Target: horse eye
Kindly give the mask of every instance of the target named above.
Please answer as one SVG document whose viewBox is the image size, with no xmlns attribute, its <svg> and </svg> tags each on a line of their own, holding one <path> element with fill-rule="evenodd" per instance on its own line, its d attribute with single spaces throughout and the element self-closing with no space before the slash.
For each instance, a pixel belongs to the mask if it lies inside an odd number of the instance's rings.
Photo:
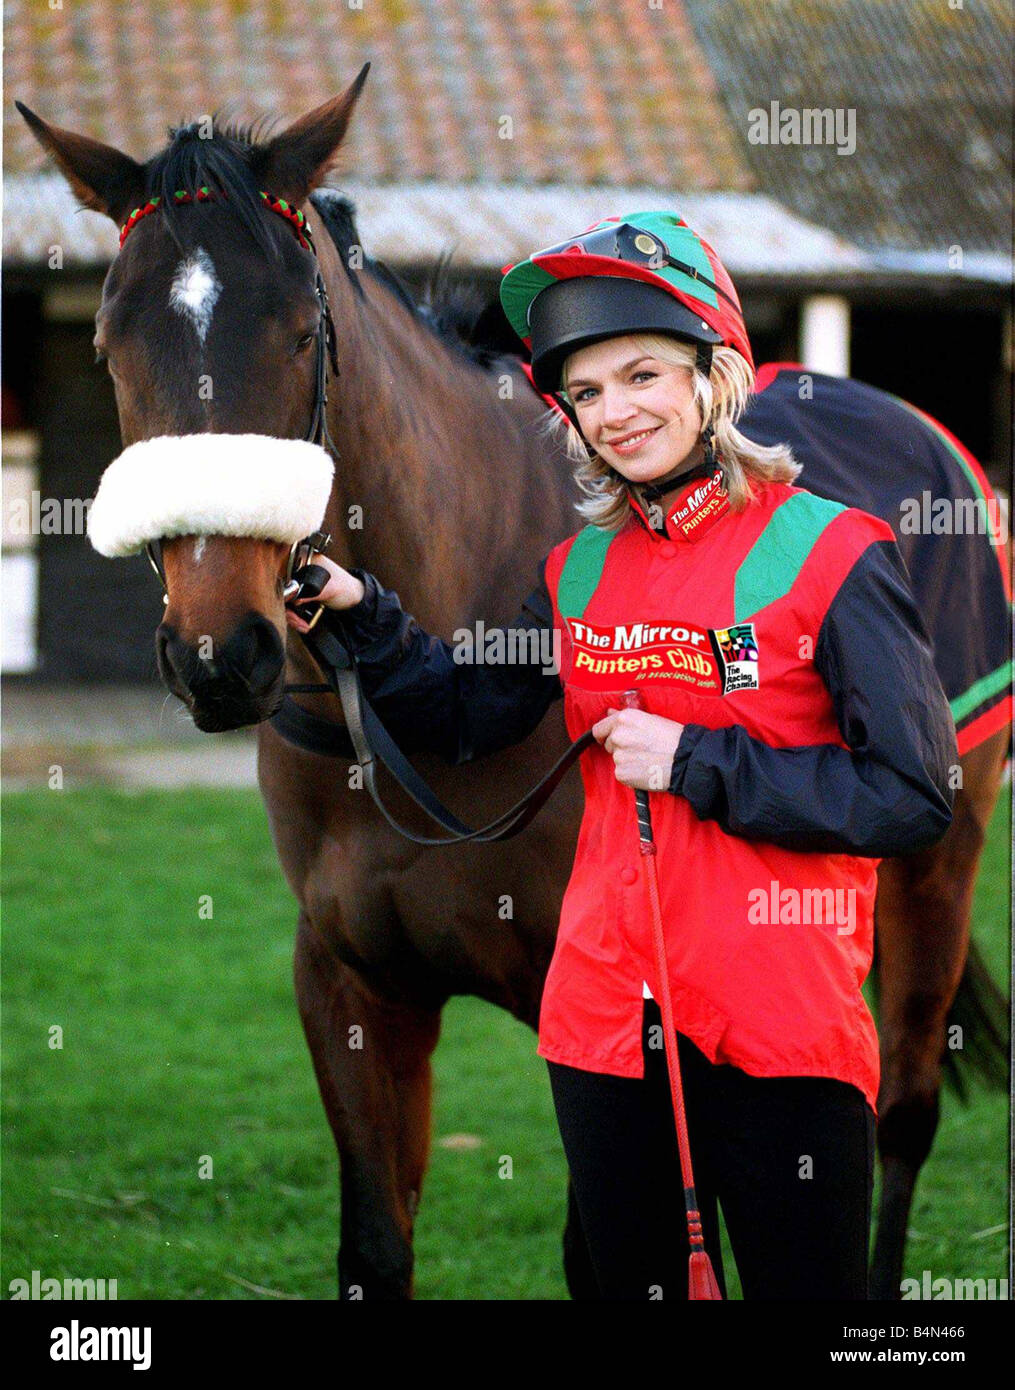
<svg viewBox="0 0 1015 1390">
<path fill-rule="evenodd" d="M 296 351 L 302 351 L 311 345 L 314 341 L 316 336 L 316 332 L 311 332 L 304 335 L 296 342 Z"/>
</svg>

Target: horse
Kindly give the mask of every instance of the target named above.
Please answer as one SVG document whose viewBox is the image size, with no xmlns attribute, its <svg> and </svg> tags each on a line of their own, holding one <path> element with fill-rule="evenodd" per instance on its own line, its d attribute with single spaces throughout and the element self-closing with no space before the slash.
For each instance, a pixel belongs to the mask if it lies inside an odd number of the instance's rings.
<svg viewBox="0 0 1015 1390">
<path fill-rule="evenodd" d="M 180 127 L 147 163 L 19 109 L 82 203 L 121 224 L 157 195 L 161 207 L 136 224 L 106 275 L 95 340 L 113 375 L 123 446 L 162 435 L 251 434 L 301 440 L 314 414 L 321 274 L 335 330 L 325 425 L 335 443 L 335 476 L 323 523 L 338 564 L 373 570 L 432 634 L 506 623 L 539 577 L 541 559 L 574 528 L 575 487 L 561 446 L 539 428 L 547 410 L 481 299 L 433 280 L 417 304 L 393 272 L 363 252 L 350 200 L 325 187 L 366 78 L 368 63 L 345 91 L 267 139 L 243 126 Z M 259 785 L 281 868 L 298 905 L 293 971 L 298 1008 L 341 1170 L 338 1296 L 400 1301 L 413 1295 L 413 1226 L 423 1187 L 430 1136 L 431 1064 L 444 1004 L 455 994 L 478 995 L 534 1028 L 581 815 L 581 782 L 571 774 L 525 832 L 501 844 L 468 843 L 429 852 L 397 836 L 377 813 L 350 764 L 290 743 L 273 725 L 286 685 L 319 682 L 321 675 L 283 618 L 288 547 L 276 540 L 208 535 L 164 539 L 159 550 L 167 604 L 155 638 L 161 676 L 205 732 L 257 725 Z M 957 994 L 979 1020 L 990 1016 L 991 993 L 969 949 L 970 902 L 977 864 L 1007 749 L 1007 727 L 999 727 L 963 757 L 953 825 L 936 848 L 881 864 L 877 912 L 884 1076 L 879 1104 L 879 1147 L 885 1178 L 873 1275 L 876 1297 L 898 1296 L 908 1209 L 936 1127 L 946 1021 Z M 513 802 L 568 745 L 562 718 L 551 716 L 517 747 L 459 767 L 423 750 L 414 763 L 438 794 L 483 824 Z M 570 1182 L 562 1255 L 569 1294 L 578 1300 L 598 1297 Z M 218 290 L 203 301 L 201 324 L 172 301 L 199 263 Z M 331 693 L 292 696 L 311 726 L 341 726 L 341 705 Z M 304 217 L 317 255 L 274 213 L 280 203 Z M 197 644 L 210 638 L 220 659 L 200 661 Z M 1000 1057 L 1004 1041 L 988 1028 L 986 1053 Z M 498 910 L 506 894 L 514 905 L 509 921 Z"/>
</svg>

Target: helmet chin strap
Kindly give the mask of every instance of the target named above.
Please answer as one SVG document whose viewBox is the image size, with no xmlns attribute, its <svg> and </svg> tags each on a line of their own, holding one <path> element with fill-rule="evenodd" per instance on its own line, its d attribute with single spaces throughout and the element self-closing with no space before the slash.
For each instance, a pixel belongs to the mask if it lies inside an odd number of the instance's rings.
<svg viewBox="0 0 1015 1390">
<path fill-rule="evenodd" d="M 704 444 L 704 455 L 701 462 L 688 468 L 683 463 L 663 477 L 646 483 L 632 484 L 627 480 L 629 486 L 636 486 L 642 497 L 649 502 L 655 501 L 675 487 L 700 476 L 711 476 L 715 470 L 715 457 L 712 445 L 712 428 L 707 426 L 701 437 Z"/>
</svg>

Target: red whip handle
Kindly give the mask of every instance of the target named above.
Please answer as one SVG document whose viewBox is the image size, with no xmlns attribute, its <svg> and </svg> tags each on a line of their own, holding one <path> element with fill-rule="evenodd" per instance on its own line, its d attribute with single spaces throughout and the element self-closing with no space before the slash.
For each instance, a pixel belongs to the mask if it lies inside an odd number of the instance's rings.
<svg viewBox="0 0 1015 1390">
<path fill-rule="evenodd" d="M 678 1144 L 690 1246 L 689 1298 L 693 1300 L 720 1300 L 722 1296 L 704 1242 L 700 1213 L 698 1209 L 692 1165 L 665 947 L 654 840 L 652 834 L 648 790 L 635 789 L 641 853 L 646 866 L 664 1033 L 666 1054 Z M 644 709 L 639 690 L 631 689 L 623 693 L 623 703 L 626 708 Z"/>
</svg>

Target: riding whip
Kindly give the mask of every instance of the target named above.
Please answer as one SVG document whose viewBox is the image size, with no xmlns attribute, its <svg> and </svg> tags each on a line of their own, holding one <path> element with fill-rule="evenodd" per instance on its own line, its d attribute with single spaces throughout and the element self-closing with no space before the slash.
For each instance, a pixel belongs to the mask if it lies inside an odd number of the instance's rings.
<svg viewBox="0 0 1015 1390">
<path fill-rule="evenodd" d="M 666 1056 L 678 1143 L 690 1248 L 689 1267 L 689 1300 L 722 1300 L 711 1261 L 705 1247 L 700 1213 L 697 1204 L 675 1030 L 664 939 L 657 870 L 656 849 L 651 825 L 649 791 L 636 788 L 635 793 L 639 831 L 640 852 L 645 865 L 650 902 Z M 635 689 L 624 692 L 623 702 L 626 708 L 644 709 L 640 693 Z"/>
</svg>

